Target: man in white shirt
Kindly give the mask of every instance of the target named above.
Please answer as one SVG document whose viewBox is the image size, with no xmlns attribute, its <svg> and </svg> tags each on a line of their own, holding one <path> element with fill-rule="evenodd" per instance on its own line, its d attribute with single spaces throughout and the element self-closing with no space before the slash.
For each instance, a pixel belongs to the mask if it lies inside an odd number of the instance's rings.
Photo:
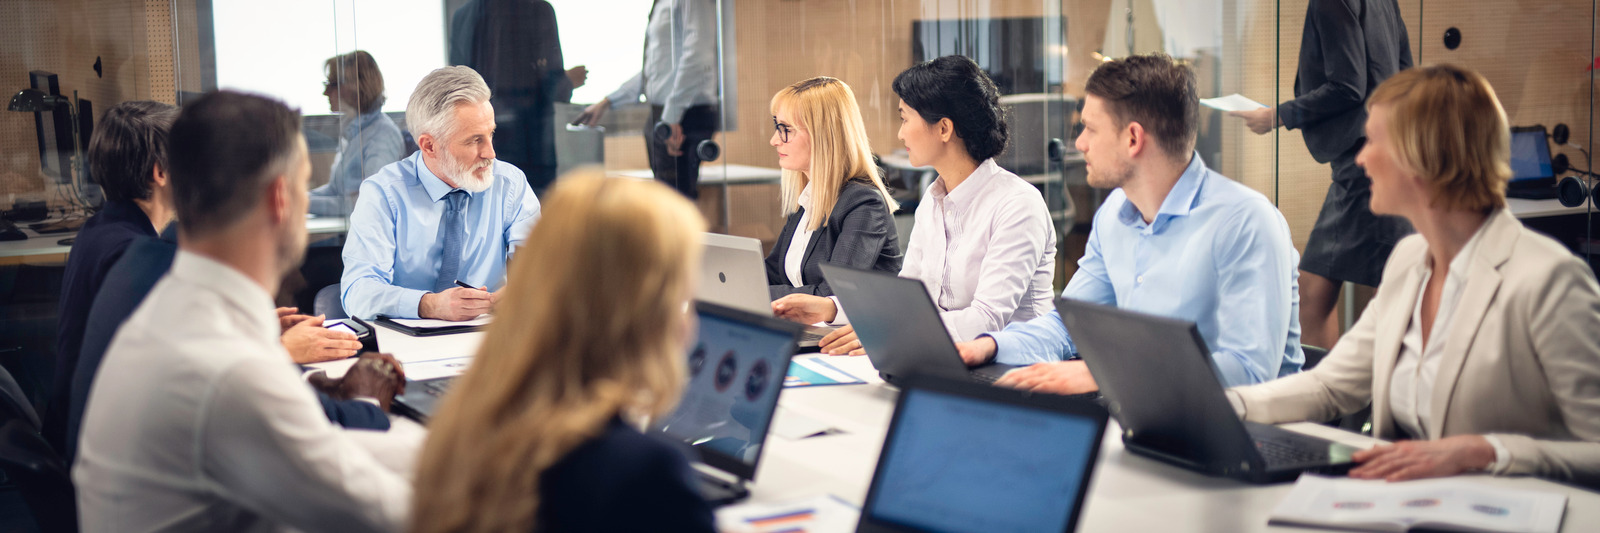
<svg viewBox="0 0 1600 533">
<path fill-rule="evenodd" d="M 266 98 L 225 91 L 206 95 L 187 105 L 171 129 L 171 183 L 180 226 L 178 253 L 170 270 L 114 337 L 89 397 L 74 477 L 84 531 L 128 530 L 225 531 L 296 529 L 307 531 L 396 531 L 404 528 L 412 492 L 406 479 L 383 464 L 408 464 L 410 458 L 377 457 L 356 442 L 388 434 L 352 435 L 332 426 L 278 338 L 280 329 L 272 298 L 280 279 L 303 258 L 310 167 L 298 112 Z M 376 396 L 384 406 L 395 392 L 399 369 L 389 360 L 368 355 L 333 389 L 341 396 Z"/>
<path fill-rule="evenodd" d="M 593 126 L 598 124 L 611 105 L 637 103 L 642 96 L 652 107 L 646 133 L 646 147 L 654 177 L 692 199 L 698 197 L 699 168 L 701 161 L 696 149 L 699 143 L 712 137 L 720 126 L 717 61 L 717 5 L 711 0 L 654 0 L 647 26 L 642 70 L 601 101 L 588 107 L 575 122 Z"/>
</svg>

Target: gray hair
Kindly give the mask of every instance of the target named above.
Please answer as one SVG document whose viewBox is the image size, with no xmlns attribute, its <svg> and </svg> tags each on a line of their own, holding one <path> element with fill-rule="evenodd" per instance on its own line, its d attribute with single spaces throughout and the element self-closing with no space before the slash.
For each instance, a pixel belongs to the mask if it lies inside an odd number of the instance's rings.
<svg viewBox="0 0 1600 533">
<path fill-rule="evenodd" d="M 423 135 L 431 135 L 437 139 L 446 139 L 453 131 L 453 113 L 455 106 L 462 103 L 481 104 L 490 100 L 491 92 L 483 78 L 473 69 L 463 66 L 450 66 L 433 70 L 420 81 L 410 98 L 406 110 L 406 123 L 414 137 L 419 138 Z"/>
</svg>

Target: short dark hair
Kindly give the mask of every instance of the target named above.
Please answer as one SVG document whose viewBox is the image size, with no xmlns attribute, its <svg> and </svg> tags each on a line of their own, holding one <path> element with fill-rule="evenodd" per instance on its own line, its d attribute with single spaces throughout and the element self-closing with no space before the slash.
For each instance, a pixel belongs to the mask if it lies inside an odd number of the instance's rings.
<svg viewBox="0 0 1600 533">
<path fill-rule="evenodd" d="M 171 168 L 169 172 L 180 230 L 189 235 L 204 235 L 230 226 L 252 210 L 273 178 L 285 172 L 294 161 L 301 136 L 301 113 L 276 100 L 238 92 L 223 90 L 206 94 L 185 105 L 171 129 Z"/>
<path fill-rule="evenodd" d="M 1192 152 L 1199 125 L 1199 108 L 1195 75 L 1189 67 L 1178 63 L 1165 54 L 1158 53 L 1147 55 L 1136 55 L 1104 62 L 1094 70 L 1086 83 L 1086 93 L 1105 100 L 1107 109 L 1120 127 L 1135 121 L 1156 137 L 1157 144 L 1166 152 L 1176 158 L 1186 158 Z"/>
<path fill-rule="evenodd" d="M 973 60 L 964 56 L 952 55 L 917 64 L 898 74 L 892 84 L 893 91 L 926 121 L 931 123 L 947 118 L 951 120 L 969 155 L 979 162 L 998 156 L 1004 149 L 1008 136 L 1008 128 L 1003 111 L 999 104 L 999 91 L 994 83 Z"/>
<path fill-rule="evenodd" d="M 88 145 L 88 164 L 92 179 L 100 186 L 109 201 L 128 201 L 148 199 L 152 194 L 153 173 L 156 166 L 167 169 L 168 138 L 171 126 L 178 113 L 175 106 L 153 101 L 126 101 L 111 107 L 104 114 Z"/>
</svg>

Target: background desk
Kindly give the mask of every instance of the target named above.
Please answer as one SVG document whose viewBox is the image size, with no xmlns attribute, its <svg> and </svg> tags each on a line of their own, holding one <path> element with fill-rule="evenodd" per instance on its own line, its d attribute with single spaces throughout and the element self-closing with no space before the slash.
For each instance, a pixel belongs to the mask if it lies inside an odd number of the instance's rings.
<svg viewBox="0 0 1600 533">
<path fill-rule="evenodd" d="M 0 265 L 28 262 L 64 262 L 66 254 L 70 253 L 71 245 L 57 243 L 63 239 L 76 237 L 76 232 L 41 235 L 23 225 L 22 229 L 30 238 L 18 241 L 0 241 Z M 347 219 L 342 217 L 309 217 L 306 221 L 307 232 L 312 236 L 345 234 L 348 227 Z"/>
<path fill-rule="evenodd" d="M 831 357 L 829 362 L 871 382 L 867 384 L 784 389 L 775 425 L 782 424 L 785 417 L 803 417 L 826 423 L 843 433 L 793 440 L 770 434 L 756 481 L 752 485 L 751 503 L 780 503 L 829 493 L 858 506 L 863 504 L 898 392 L 878 380 L 866 357 Z M 1260 486 L 1199 474 L 1125 452 L 1115 421 L 1107 431 L 1080 529 L 1085 532 L 1153 531 L 1172 532 L 1327 531 L 1267 526 L 1268 513 L 1290 491 L 1292 484 Z M 1479 475 L 1462 477 L 1464 482 L 1563 493 L 1569 497 L 1563 532 L 1593 531 L 1600 522 L 1600 493 L 1533 478 L 1499 478 Z M 482 332 L 420 339 L 378 328 L 380 348 L 403 361 L 432 359 L 471 352 L 481 341 Z M 1291 424 L 1288 428 L 1360 446 L 1372 444 L 1372 439 L 1315 424 Z"/>
</svg>

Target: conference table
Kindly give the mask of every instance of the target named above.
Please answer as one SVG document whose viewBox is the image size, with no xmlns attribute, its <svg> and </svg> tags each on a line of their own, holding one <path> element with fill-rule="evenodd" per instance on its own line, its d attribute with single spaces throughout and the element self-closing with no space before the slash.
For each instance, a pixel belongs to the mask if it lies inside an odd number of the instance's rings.
<svg viewBox="0 0 1600 533">
<path fill-rule="evenodd" d="M 863 503 L 894 408 L 897 390 L 881 381 L 866 357 L 830 357 L 827 362 L 863 380 L 866 384 L 786 388 L 781 394 L 775 420 L 746 506 L 768 506 L 829 495 L 858 508 Z M 1292 483 L 1261 486 L 1196 473 L 1125 452 L 1115 420 L 1108 427 L 1078 531 L 1089 532 L 1161 531 L 1174 532 L 1327 531 L 1267 525 L 1268 514 L 1291 489 Z M 414 338 L 381 326 L 375 328 L 380 350 L 393 354 L 409 368 L 429 366 L 429 362 L 471 356 L 482 341 L 483 332 Z M 1569 497 L 1562 532 L 1600 531 L 1600 493 L 1537 478 L 1468 475 L 1457 478 L 1463 483 L 1561 493 Z M 1361 447 L 1377 443 L 1374 439 L 1317 424 L 1300 423 L 1283 427 Z M 830 429 L 817 437 L 793 438 L 778 435 L 778 426 L 824 424 Z M 740 509 L 736 506 L 718 512 L 724 518 Z"/>
</svg>

